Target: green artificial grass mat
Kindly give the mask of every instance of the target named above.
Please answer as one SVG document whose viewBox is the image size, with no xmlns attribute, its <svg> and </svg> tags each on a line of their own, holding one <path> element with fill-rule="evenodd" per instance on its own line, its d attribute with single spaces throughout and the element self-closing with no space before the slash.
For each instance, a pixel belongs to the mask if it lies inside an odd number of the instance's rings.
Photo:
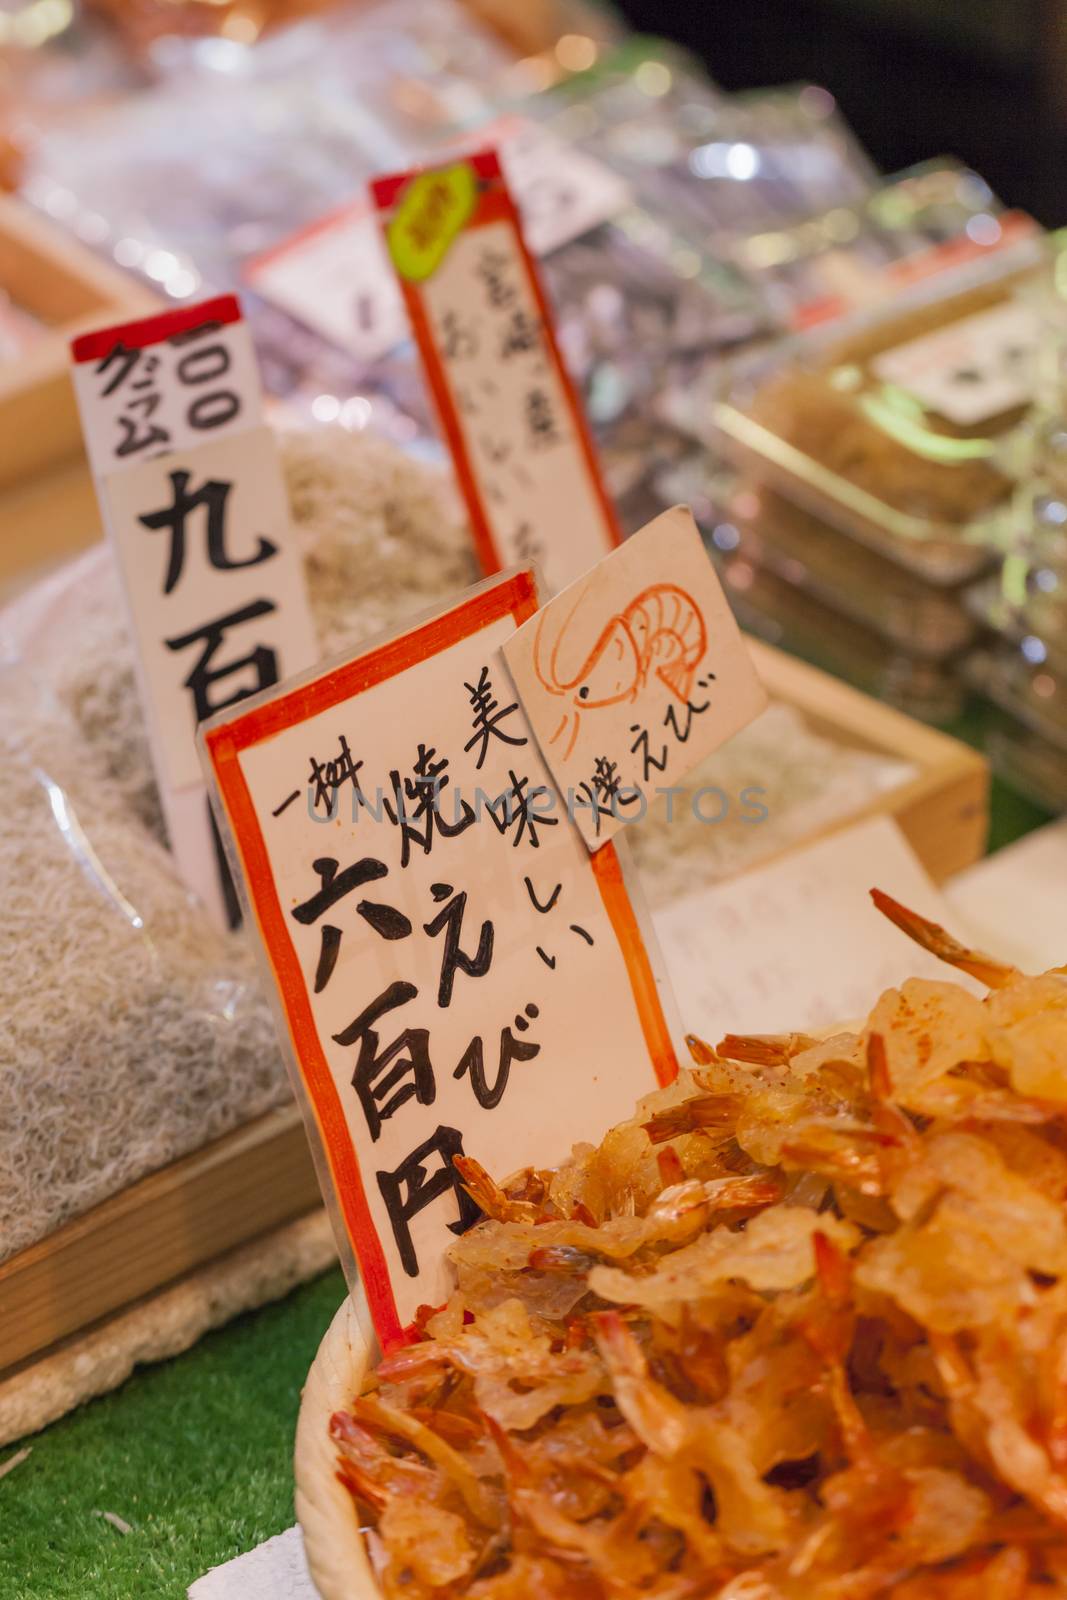
<svg viewBox="0 0 1067 1600">
<path fill-rule="evenodd" d="M 274 1305 L 242 1317 L 174 1361 L 137 1371 L 118 1391 L 84 1407 L 31 1440 L 32 1455 L 0 1480 L 0 1598 L 9 1600 L 184 1600 L 187 1586 L 206 1571 L 293 1525 L 292 1445 L 301 1388 L 319 1342 L 346 1291 L 340 1270 L 334 1270 Z M 133 1527 L 125 1536 L 97 1514 L 113 1512 Z M 14 1453 L 0 1450 L 0 1465 Z"/>
</svg>

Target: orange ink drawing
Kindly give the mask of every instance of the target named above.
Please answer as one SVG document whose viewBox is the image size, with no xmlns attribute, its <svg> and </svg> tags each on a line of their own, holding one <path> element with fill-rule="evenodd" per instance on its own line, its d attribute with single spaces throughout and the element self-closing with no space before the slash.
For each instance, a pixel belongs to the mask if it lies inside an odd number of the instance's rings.
<svg viewBox="0 0 1067 1600">
<path fill-rule="evenodd" d="M 538 680 L 550 694 L 569 698 L 569 705 L 549 742 L 567 735 L 564 757 L 573 752 L 583 712 L 637 700 L 653 675 L 683 704 L 689 700 L 697 671 L 707 648 L 707 627 L 699 607 L 688 592 L 674 584 L 658 583 L 645 588 L 622 612 L 611 617 L 574 672 L 568 670 L 567 657 L 574 658 L 576 637 L 583 631 L 582 622 L 574 620 L 587 593 L 580 594 L 550 643 L 546 623 L 553 618 L 554 606 L 542 612 L 535 638 L 532 663 Z"/>
</svg>

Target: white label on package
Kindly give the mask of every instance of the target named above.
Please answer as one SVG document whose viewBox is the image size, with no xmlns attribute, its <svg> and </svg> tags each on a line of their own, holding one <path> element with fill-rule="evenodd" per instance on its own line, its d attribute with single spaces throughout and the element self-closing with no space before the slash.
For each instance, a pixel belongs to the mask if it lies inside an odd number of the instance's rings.
<svg viewBox="0 0 1067 1600">
<path fill-rule="evenodd" d="M 73 342 L 74 382 L 90 464 L 99 479 L 170 451 L 187 449 L 261 422 L 261 387 L 250 335 L 234 296 L 223 296 L 196 306 L 163 313 L 130 324 L 87 333 Z"/>
<path fill-rule="evenodd" d="M 1040 336 L 1040 322 L 1031 308 L 1020 304 L 1009 304 L 965 318 L 881 354 L 870 365 L 876 378 L 911 393 L 926 407 L 958 426 L 970 427 L 1029 402 L 1034 392 L 1035 366 Z"/>
<path fill-rule="evenodd" d="M 530 249 L 538 256 L 548 255 L 574 239 L 611 220 L 630 204 L 631 198 L 627 183 L 601 162 L 566 143 L 549 129 L 521 118 L 508 117 L 479 132 L 481 143 L 497 143 L 507 180 L 521 214 L 524 235 Z"/>
<path fill-rule="evenodd" d="M 455 1158 L 474 1158 L 499 1179 L 520 1167 L 556 1163 L 576 1138 L 595 1138 L 632 1111 L 634 1099 L 676 1075 L 676 1057 L 659 990 L 658 964 L 612 846 L 589 857 L 566 815 L 521 709 L 510 695 L 499 648 L 538 603 L 533 575 L 526 569 L 481 586 L 416 626 L 210 723 L 201 736 L 282 1006 L 305 1109 L 324 1153 L 335 1216 L 354 1255 L 378 1335 L 385 1346 L 404 1335 L 421 1305 L 440 1305 L 450 1291 L 445 1249 L 478 1216 Z"/>
</svg>

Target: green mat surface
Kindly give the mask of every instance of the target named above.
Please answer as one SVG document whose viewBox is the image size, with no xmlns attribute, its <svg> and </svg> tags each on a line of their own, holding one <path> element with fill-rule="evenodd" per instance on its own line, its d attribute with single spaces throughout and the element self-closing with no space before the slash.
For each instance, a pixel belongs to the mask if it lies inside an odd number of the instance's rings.
<svg viewBox="0 0 1067 1600">
<path fill-rule="evenodd" d="M 292 1443 L 301 1387 L 316 1348 L 346 1289 L 337 1269 L 272 1306 L 243 1317 L 176 1360 L 137 1372 L 120 1390 L 85 1407 L 33 1439 L 30 1457 L 0 1480 L 0 1598 L 8 1600 L 183 1600 L 188 1585 L 210 1568 L 234 1557 L 293 1524 Z M 99 1515 L 111 1511 L 133 1527 L 125 1536 Z M 15 1452 L 0 1452 L 0 1466 Z"/>
</svg>

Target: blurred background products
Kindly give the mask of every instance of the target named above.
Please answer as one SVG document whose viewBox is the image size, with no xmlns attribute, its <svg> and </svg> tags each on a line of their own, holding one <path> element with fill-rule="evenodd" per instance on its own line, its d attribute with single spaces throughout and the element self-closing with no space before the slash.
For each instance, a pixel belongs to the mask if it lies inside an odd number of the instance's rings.
<svg viewBox="0 0 1067 1600">
<path fill-rule="evenodd" d="M 888 64 L 903 39 L 931 38 L 925 10 L 800 0 L 824 24 L 809 48 L 795 19 L 772 41 L 773 2 L 658 17 L 671 39 L 630 32 L 640 8 L 431 0 L 138 3 L 39 0 L 1 12 L 8 179 L 27 206 L 143 295 L 178 304 L 224 289 L 241 292 L 277 422 L 384 435 L 420 457 L 444 461 L 433 413 L 365 188 L 371 176 L 492 143 L 500 147 L 623 526 L 628 532 L 679 498 L 693 503 L 739 612 L 750 628 L 935 721 L 960 714 L 977 691 L 1036 738 L 1056 739 L 1062 639 L 1067 441 L 1062 404 L 1061 247 L 1018 202 L 1048 214 L 1022 166 L 975 160 L 974 123 L 949 96 L 942 125 L 929 106 L 923 147 L 893 131 L 901 97 L 887 94 L 880 122 L 856 90 L 875 67 L 860 51 L 849 74 L 841 39 L 877 41 Z M 1017 87 L 1031 57 L 993 16 L 950 24 L 944 14 L 930 48 L 936 72 L 953 61 Z M 62 317 L 30 302 L 4 261 L 0 239 L 0 366 L 19 405 L 18 363 Z M 1053 119 L 1047 74 L 1027 105 Z M 753 42 L 751 73 L 741 72 L 740 38 Z"/>
</svg>

